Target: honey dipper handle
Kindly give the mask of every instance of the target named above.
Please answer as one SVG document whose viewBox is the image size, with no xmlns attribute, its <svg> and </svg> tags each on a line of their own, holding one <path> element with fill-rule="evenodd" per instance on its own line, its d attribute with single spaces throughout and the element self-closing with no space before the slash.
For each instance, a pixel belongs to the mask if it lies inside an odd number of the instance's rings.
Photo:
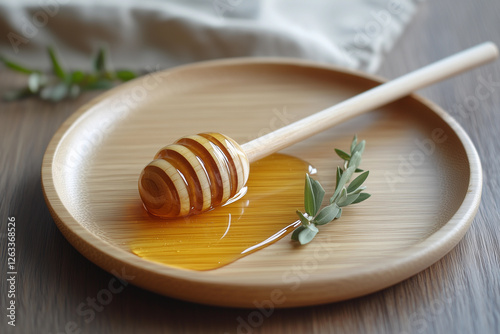
<svg viewBox="0 0 500 334">
<path fill-rule="evenodd" d="M 378 86 L 326 109 L 242 145 L 242 147 L 250 162 L 255 161 L 314 135 L 348 119 L 359 115 L 367 111 L 372 110 L 401 98 L 416 90 L 494 60 L 498 55 L 498 50 L 495 44 L 491 42 L 486 42 L 448 57 Z"/>
</svg>

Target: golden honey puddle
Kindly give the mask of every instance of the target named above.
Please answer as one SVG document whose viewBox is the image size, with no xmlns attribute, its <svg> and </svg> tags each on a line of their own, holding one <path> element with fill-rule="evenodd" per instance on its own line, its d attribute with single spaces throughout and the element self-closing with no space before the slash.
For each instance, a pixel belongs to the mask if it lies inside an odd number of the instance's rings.
<svg viewBox="0 0 500 334">
<path fill-rule="evenodd" d="M 314 169 L 306 162 L 293 157 L 281 154 L 275 154 L 251 164 L 250 176 L 247 185 L 247 193 L 240 199 L 232 203 L 198 215 L 172 220 L 164 220 L 151 216 L 151 220 L 141 222 L 138 230 L 130 244 L 132 252 L 140 257 L 174 267 L 195 270 L 209 270 L 219 268 L 269 245 L 282 238 L 299 225 L 295 211 L 303 207 L 304 177 L 307 172 L 311 173 Z"/>
</svg>

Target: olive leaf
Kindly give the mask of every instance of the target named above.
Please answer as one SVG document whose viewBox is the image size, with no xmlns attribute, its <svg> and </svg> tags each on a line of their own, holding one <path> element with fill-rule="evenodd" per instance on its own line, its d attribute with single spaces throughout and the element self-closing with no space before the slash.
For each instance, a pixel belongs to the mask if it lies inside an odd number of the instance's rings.
<svg viewBox="0 0 500 334">
<path fill-rule="evenodd" d="M 340 209 L 340 207 L 336 204 L 330 204 L 322 209 L 316 217 L 315 216 L 314 223 L 317 225 L 322 225 L 326 224 L 330 222 L 336 218 Z"/>
<path fill-rule="evenodd" d="M 357 169 L 361 162 L 361 153 L 358 151 L 356 151 L 351 157 L 351 158 L 349 161 L 347 166 L 350 168 L 354 168 L 354 170 Z"/>
<path fill-rule="evenodd" d="M 304 195 L 304 205 L 306 213 L 311 216 L 314 216 L 316 212 L 315 208 L 315 204 L 316 202 L 313 188 L 311 180 L 308 174 L 306 174 L 305 182 Z"/>
<path fill-rule="evenodd" d="M 309 243 L 315 236 L 319 231 L 317 227 L 314 225 L 309 225 L 308 227 L 304 227 L 298 234 L 298 240 L 301 245 L 303 245 Z"/>
<path fill-rule="evenodd" d="M 102 48 L 100 48 L 96 56 L 95 57 L 93 64 L 94 66 L 94 71 L 98 73 L 104 73 L 106 70 L 105 57 L 106 59 L 105 50 Z"/>
<path fill-rule="evenodd" d="M 347 189 L 347 192 L 352 192 L 359 188 L 367 178 L 369 174 L 369 171 L 366 171 L 361 174 L 355 179 L 350 183 Z"/>
<path fill-rule="evenodd" d="M 53 48 L 52 47 L 48 47 L 47 49 L 51 60 L 53 71 L 54 74 L 61 79 L 65 79 L 66 78 L 66 74 L 64 70 L 62 68 L 55 52 Z"/>
<path fill-rule="evenodd" d="M 372 196 L 370 195 L 372 194 L 366 193 L 360 193 L 359 197 L 354 201 L 353 202 L 352 204 L 356 204 L 362 202 Z"/>
<path fill-rule="evenodd" d="M 335 149 L 335 151 L 339 157 L 343 159 L 344 160 L 349 161 L 351 157 L 349 154 L 339 149 Z"/>
<path fill-rule="evenodd" d="M 353 167 L 349 167 L 343 172 L 341 177 L 338 183 L 337 183 L 335 191 L 333 195 L 330 200 L 330 203 L 333 203 L 337 198 L 345 184 L 346 184 L 353 174 L 355 170 L 355 168 Z"/>
<path fill-rule="evenodd" d="M 99 49 L 92 61 L 93 66 L 93 70 L 89 72 L 85 72 L 81 70 L 67 71 L 63 68 L 54 48 L 50 46 L 46 48 L 52 67 L 52 74 L 46 74 L 38 70 L 34 70 L 0 56 L 0 62 L 10 69 L 17 72 L 29 75 L 27 86 L 21 89 L 7 92 L 3 95 L 3 99 L 7 101 L 12 101 L 17 100 L 31 96 L 36 96 L 42 99 L 54 102 L 60 101 L 66 98 L 75 98 L 83 91 L 95 89 L 108 89 L 114 86 L 117 82 L 130 80 L 137 77 L 136 73 L 130 70 L 123 69 L 112 72 L 107 70 L 106 53 L 104 48 Z"/>
<path fill-rule="evenodd" d="M 295 241 L 299 241 L 299 235 L 306 227 L 302 225 L 301 225 L 295 229 L 292 234 L 291 239 Z"/>
<path fill-rule="evenodd" d="M 37 71 L 30 69 L 29 69 L 21 65 L 20 65 L 8 60 L 5 58 L 1 56 L 0 57 L 0 61 L 5 64 L 4 65 L 12 70 L 22 73 L 26 74 L 30 74 Z"/>
<path fill-rule="evenodd" d="M 356 148 L 357 142 L 357 135 L 355 134 L 351 143 L 350 150 L 351 154 L 353 153 L 355 146 Z"/>
</svg>

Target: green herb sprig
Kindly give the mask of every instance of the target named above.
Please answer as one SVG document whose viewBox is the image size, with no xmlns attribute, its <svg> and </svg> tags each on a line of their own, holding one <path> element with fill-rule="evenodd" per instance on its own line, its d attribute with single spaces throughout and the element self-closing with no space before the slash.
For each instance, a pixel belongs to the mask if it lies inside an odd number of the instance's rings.
<svg viewBox="0 0 500 334">
<path fill-rule="evenodd" d="M 56 102 L 68 97 L 73 98 L 77 97 L 82 91 L 97 89 L 108 89 L 114 86 L 118 82 L 123 82 L 133 79 L 138 76 L 133 71 L 127 70 L 121 70 L 111 71 L 106 68 L 106 53 L 104 48 L 99 49 L 92 61 L 93 65 L 93 70 L 87 73 L 81 70 L 67 71 L 62 67 L 56 53 L 52 47 L 48 47 L 47 50 L 52 66 L 52 74 L 46 74 L 39 70 L 31 69 L 0 56 L 0 61 L 8 68 L 14 71 L 28 75 L 28 85 L 21 89 L 7 92 L 3 95 L 3 99 L 7 101 L 17 100 L 31 96 L 36 96 L 44 100 Z"/>
<path fill-rule="evenodd" d="M 291 236 L 292 240 L 298 241 L 302 245 L 309 243 L 316 235 L 319 231 L 317 226 L 323 225 L 341 217 L 342 213 L 342 208 L 352 204 L 359 203 L 369 198 L 370 194 L 363 192 L 366 188 L 363 184 L 369 175 L 369 171 L 364 171 L 358 168 L 361 162 L 361 156 L 365 148 L 365 139 L 358 143 L 356 134 L 352 141 L 349 154 L 339 149 L 334 149 L 338 156 L 344 160 L 343 168 L 337 167 L 335 191 L 330 199 L 330 204 L 320 210 L 325 194 L 325 190 L 321 185 L 319 181 L 312 179 L 307 173 L 305 179 L 304 203 L 305 213 L 298 210 L 296 212 L 300 219 L 301 225 L 295 229 Z M 350 180 L 355 173 L 362 173 L 351 181 Z"/>
</svg>

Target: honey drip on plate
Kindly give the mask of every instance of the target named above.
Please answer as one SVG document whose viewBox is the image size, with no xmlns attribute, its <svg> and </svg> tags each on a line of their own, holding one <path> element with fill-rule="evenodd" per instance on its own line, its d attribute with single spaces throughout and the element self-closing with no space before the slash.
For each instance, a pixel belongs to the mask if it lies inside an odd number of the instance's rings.
<svg viewBox="0 0 500 334">
<path fill-rule="evenodd" d="M 195 270 L 209 270 L 219 268 L 269 245 L 284 237 L 299 225 L 295 211 L 303 208 L 304 178 L 306 173 L 311 173 L 315 170 L 305 161 L 283 154 L 274 154 L 251 164 L 250 176 L 247 185 L 240 194 L 241 198 L 226 205 L 201 214 L 177 219 L 165 220 L 152 216 L 150 221 L 140 223 L 138 230 L 130 244 L 132 252 L 140 257 L 174 267 Z"/>
</svg>

